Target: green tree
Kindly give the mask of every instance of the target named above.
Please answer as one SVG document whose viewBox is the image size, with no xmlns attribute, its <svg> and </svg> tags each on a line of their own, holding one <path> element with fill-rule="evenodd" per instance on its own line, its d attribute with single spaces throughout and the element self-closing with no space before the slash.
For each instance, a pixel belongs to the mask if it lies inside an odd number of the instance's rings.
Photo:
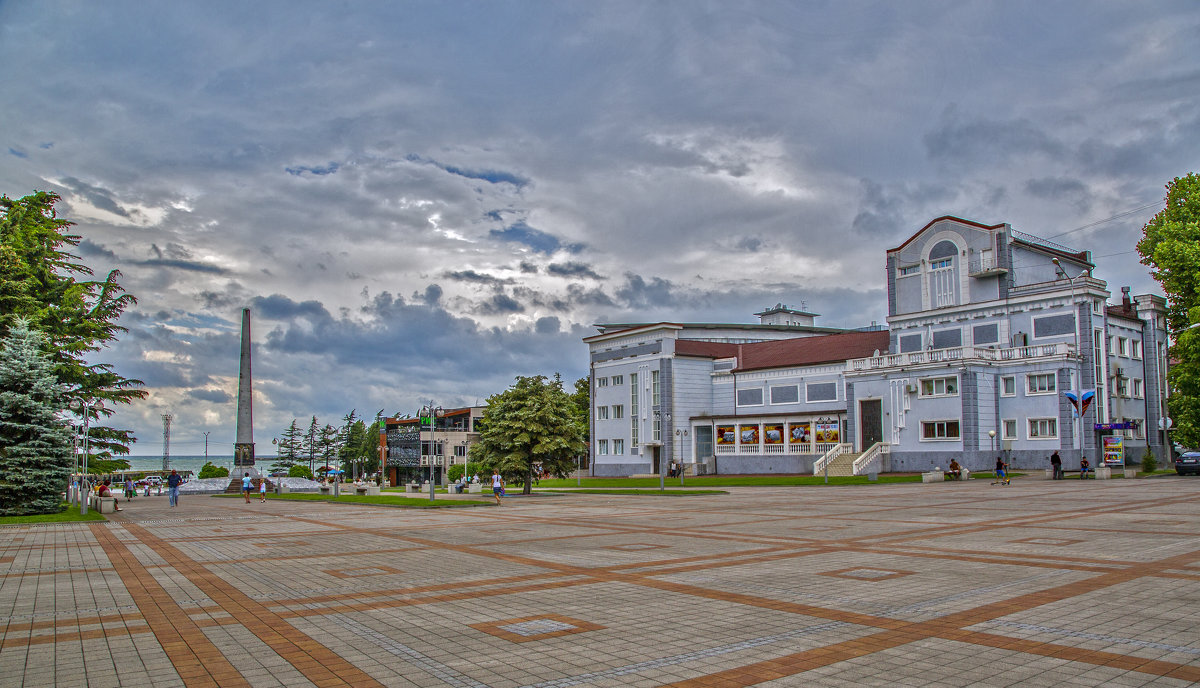
<svg viewBox="0 0 1200 688">
<path fill-rule="evenodd" d="M 229 469 L 226 467 L 219 467 L 210 462 L 206 462 L 201 468 L 197 475 L 198 479 L 229 477 Z"/>
<path fill-rule="evenodd" d="M 301 449 L 300 454 L 301 458 L 307 457 L 309 470 L 311 475 L 313 464 L 318 453 L 318 444 L 320 437 L 320 431 L 317 417 L 314 414 L 311 419 L 310 427 L 301 439 Z"/>
<path fill-rule="evenodd" d="M 0 349 L 0 515 L 22 515 L 59 512 L 62 505 L 61 494 L 70 475 L 71 465 L 71 432 L 57 414 L 63 405 L 64 395 L 54 371 L 52 362 L 44 350 L 45 336 L 29 328 L 28 320 L 17 318 L 12 323 Z"/>
<path fill-rule="evenodd" d="M 297 420 L 293 419 L 290 425 L 284 432 L 279 442 L 277 459 L 275 463 L 271 465 L 271 472 L 286 472 L 297 463 L 297 459 L 301 456 L 303 438 L 302 433 L 297 424 Z"/>
<path fill-rule="evenodd" d="M 125 309 L 137 301 L 118 284 L 119 271 L 111 269 L 103 280 L 86 279 L 94 273 L 69 251 L 80 243 L 81 236 L 69 232 L 72 223 L 57 217 L 54 206 L 60 199 L 55 193 L 37 192 L 16 201 L 0 195 L 0 336 L 14 325 L 16 316 L 28 319 L 30 327 L 44 333 L 55 377 L 64 389 L 67 407 L 88 413 L 90 420 L 90 445 L 99 459 L 109 459 L 114 454 L 128 454 L 130 444 L 136 440 L 131 431 L 113 428 L 96 421 L 114 414 L 113 404 L 129 404 L 148 395 L 141 381 L 116 374 L 110 364 L 88 362 L 88 358 L 128 330 L 116 323 Z"/>
<path fill-rule="evenodd" d="M 293 477 L 306 478 L 310 480 L 314 478 L 313 472 L 309 470 L 307 466 L 299 464 L 292 466 L 288 471 L 288 477 Z"/>
<path fill-rule="evenodd" d="M 1166 188 L 1165 208 L 1145 225 L 1143 238 L 1136 246 L 1144 264 L 1151 267 L 1151 275 L 1162 285 L 1167 301 L 1167 326 L 1176 335 L 1171 355 L 1178 362 L 1169 369 L 1168 382 L 1172 392 L 1168 400 L 1168 414 L 1174 425 L 1172 433 L 1175 440 L 1186 446 L 1200 447 L 1200 331 L 1191 326 L 1200 323 L 1200 175 L 1192 173 L 1173 180 Z"/>
<path fill-rule="evenodd" d="M 542 468 L 557 477 L 567 477 L 574 468 L 576 457 L 587 448 L 569 395 L 564 391 L 561 376 L 556 374 L 552 381 L 543 376 L 518 376 L 514 385 L 505 391 L 490 397 L 483 416 L 485 423 L 478 442 L 470 448 L 470 458 L 488 469 L 497 469 L 508 483 L 523 484 L 525 495 L 530 492 L 533 479 L 534 464 L 539 462 Z"/>
<path fill-rule="evenodd" d="M 590 379 L 586 377 L 575 380 L 574 391 L 571 395 L 572 410 L 576 423 L 580 429 L 584 444 L 584 456 L 591 445 L 590 410 Z"/>
<path fill-rule="evenodd" d="M 318 456 L 323 466 L 327 465 L 337 457 L 339 448 L 338 437 L 338 430 L 328 423 L 320 431 L 320 435 L 318 439 Z"/>
</svg>

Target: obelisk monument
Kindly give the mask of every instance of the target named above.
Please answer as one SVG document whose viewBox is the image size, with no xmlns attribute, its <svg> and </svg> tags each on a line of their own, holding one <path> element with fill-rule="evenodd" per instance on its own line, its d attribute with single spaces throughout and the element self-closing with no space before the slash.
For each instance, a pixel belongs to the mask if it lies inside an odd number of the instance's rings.
<svg viewBox="0 0 1200 688">
<path fill-rule="evenodd" d="M 236 437 L 234 448 L 234 469 L 250 469 L 251 474 L 256 476 L 253 434 L 252 411 L 251 343 L 250 332 L 250 308 L 244 308 L 242 312 L 241 345 L 237 414 Z M 240 477 L 243 470 L 235 470 L 235 477 Z"/>
</svg>

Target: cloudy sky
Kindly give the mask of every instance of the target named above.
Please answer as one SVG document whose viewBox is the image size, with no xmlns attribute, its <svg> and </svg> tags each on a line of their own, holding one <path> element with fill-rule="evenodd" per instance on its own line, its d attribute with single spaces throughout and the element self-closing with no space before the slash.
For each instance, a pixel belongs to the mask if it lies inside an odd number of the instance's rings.
<svg viewBox="0 0 1200 688">
<path fill-rule="evenodd" d="M 80 253 L 98 273 L 116 267 L 139 302 L 122 320 L 130 333 L 95 358 L 146 382 L 150 398 L 118 413 L 115 424 L 137 431 L 136 455 L 161 452 L 161 413 L 173 412 L 172 454 L 202 453 L 205 430 L 214 454 L 233 451 L 240 309 L 253 309 L 256 439 L 261 454 L 293 417 L 334 422 L 344 413 L 411 412 L 430 399 L 444 406 L 474 403 L 509 386 L 517 374 L 586 375 L 586 346 L 593 323 L 666 320 L 754 322 L 753 312 L 781 301 L 819 313 L 818 325 L 856 327 L 886 318 L 884 252 L 941 214 L 1000 224 L 1092 252 L 1111 290 L 1157 291 L 1132 249 L 1142 227 L 1161 205 L 1167 181 L 1200 167 L 1200 7 L 1194 2 L 429 2 L 0 2 L 0 192 L 16 198 L 41 189 L 61 193 L 60 211 L 86 239 Z"/>
</svg>

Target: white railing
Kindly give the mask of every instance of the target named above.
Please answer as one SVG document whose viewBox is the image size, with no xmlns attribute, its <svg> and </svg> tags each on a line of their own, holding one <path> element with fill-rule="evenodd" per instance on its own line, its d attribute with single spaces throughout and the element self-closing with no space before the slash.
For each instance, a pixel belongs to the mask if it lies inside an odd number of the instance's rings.
<svg viewBox="0 0 1200 688">
<path fill-rule="evenodd" d="M 853 448 L 851 444 L 842 443 L 833 445 L 823 456 L 814 463 L 813 475 L 817 475 L 821 473 L 827 464 L 837 457 L 848 452 Z"/>
<path fill-rule="evenodd" d="M 847 361 L 847 371 L 860 371 L 969 360 L 975 360 L 988 362 L 1001 361 L 1013 361 L 1057 357 L 1069 357 L 1075 355 L 1073 344 L 1066 342 L 1058 342 L 1038 345 L 1002 349 L 968 346 L 926 350 L 914 352 L 884 355 Z"/>
<path fill-rule="evenodd" d="M 719 455 L 754 454 L 770 454 L 799 455 L 822 454 L 839 445 L 835 443 L 823 443 L 807 444 L 797 443 L 795 444 L 764 445 L 752 444 L 720 445 L 714 446 L 714 454 Z"/>
<path fill-rule="evenodd" d="M 781 444 L 777 444 L 773 445 L 763 445 L 763 454 L 783 454 L 787 453 L 787 449 L 785 445 Z"/>
<path fill-rule="evenodd" d="M 873 472 L 877 473 L 881 472 L 882 459 L 885 454 L 890 453 L 890 445 L 882 442 L 877 442 L 854 461 L 852 471 L 854 475 L 861 475 Z"/>
</svg>

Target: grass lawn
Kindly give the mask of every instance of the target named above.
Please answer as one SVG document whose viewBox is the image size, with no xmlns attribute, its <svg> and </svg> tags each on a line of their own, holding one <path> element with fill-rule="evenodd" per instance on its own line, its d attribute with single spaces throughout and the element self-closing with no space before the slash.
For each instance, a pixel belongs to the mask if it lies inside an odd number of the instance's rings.
<svg viewBox="0 0 1200 688">
<path fill-rule="evenodd" d="M 564 494 L 603 494 L 661 496 L 668 496 L 672 497 L 681 496 L 715 495 L 728 493 L 722 490 L 699 490 L 681 489 L 676 487 L 661 491 L 657 488 L 651 489 L 628 489 L 614 488 L 610 489 L 596 488 L 566 489 L 538 489 L 537 492 Z"/>
<path fill-rule="evenodd" d="M 59 523 L 104 521 L 108 520 L 95 509 L 89 509 L 86 516 L 81 516 L 79 506 L 64 503 L 64 510 L 58 513 L 21 516 L 8 516 L 0 517 L 0 525 L 38 524 L 45 523 Z"/>
<path fill-rule="evenodd" d="M 341 495 L 335 499 L 332 495 L 326 495 L 318 493 L 293 493 L 278 494 L 268 494 L 268 500 L 314 501 L 365 504 L 409 508 L 445 508 L 468 507 L 495 504 L 491 501 L 450 499 L 442 500 L 431 500 L 427 498 L 394 496 L 388 495 Z M 215 496 L 242 499 L 242 495 L 231 495 L 221 494 Z M 252 497 L 252 501 L 257 501 L 257 497 Z"/>
<path fill-rule="evenodd" d="M 684 488 L 714 488 L 740 486 L 792 486 L 825 485 L 824 476 L 800 475 L 781 475 L 775 476 L 753 475 L 715 475 L 684 478 Z M 659 486 L 659 477 L 646 478 L 582 478 L 579 485 L 583 488 L 622 488 L 626 489 L 651 488 L 657 491 Z M 544 479 L 534 485 L 534 489 L 576 488 L 576 479 L 564 479 Z M 829 476 L 829 485 L 849 485 L 870 484 L 869 476 Z M 880 474 L 876 483 L 894 483 L 921 482 L 921 475 L 892 475 Z M 669 488 L 679 488 L 679 478 L 666 478 L 665 485 Z"/>
</svg>

